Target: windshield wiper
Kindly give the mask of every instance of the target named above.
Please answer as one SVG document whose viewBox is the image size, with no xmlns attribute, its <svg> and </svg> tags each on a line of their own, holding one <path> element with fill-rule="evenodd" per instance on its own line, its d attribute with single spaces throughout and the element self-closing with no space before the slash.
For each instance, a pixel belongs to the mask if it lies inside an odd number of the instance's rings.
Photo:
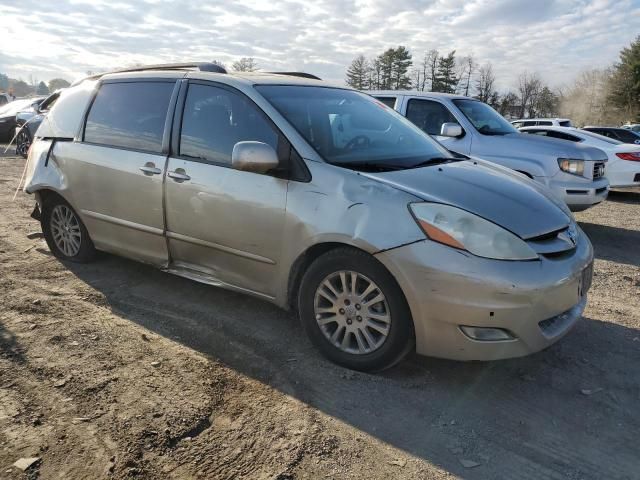
<svg viewBox="0 0 640 480">
<path fill-rule="evenodd" d="M 439 165 L 449 163 L 457 162 L 465 160 L 465 158 L 447 157 L 435 157 L 428 160 L 423 161 L 408 167 L 407 168 L 411 169 L 424 167 L 429 166 Z"/>
</svg>

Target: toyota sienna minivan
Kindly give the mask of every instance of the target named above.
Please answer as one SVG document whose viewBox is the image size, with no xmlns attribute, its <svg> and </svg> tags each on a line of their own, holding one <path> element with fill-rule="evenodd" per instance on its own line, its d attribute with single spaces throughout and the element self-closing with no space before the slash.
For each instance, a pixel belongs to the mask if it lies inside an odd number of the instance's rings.
<svg viewBox="0 0 640 480">
<path fill-rule="evenodd" d="M 39 219 L 50 250 L 63 261 L 88 262 L 101 250 L 141 261 L 177 275 L 256 296 L 297 312 L 309 337 L 324 355 L 345 367 L 376 371 L 393 365 L 409 352 L 460 360 L 487 360 L 521 356 L 546 348 L 566 334 L 582 315 L 592 275 L 593 248 L 565 205 L 541 185 L 509 169 L 485 161 L 457 158 L 409 121 L 374 98 L 350 89 L 332 86 L 306 74 L 229 73 L 213 64 L 183 64 L 145 67 L 89 78 L 62 92 L 40 127 L 29 152 L 26 191 L 36 196 L 35 217 Z"/>
</svg>

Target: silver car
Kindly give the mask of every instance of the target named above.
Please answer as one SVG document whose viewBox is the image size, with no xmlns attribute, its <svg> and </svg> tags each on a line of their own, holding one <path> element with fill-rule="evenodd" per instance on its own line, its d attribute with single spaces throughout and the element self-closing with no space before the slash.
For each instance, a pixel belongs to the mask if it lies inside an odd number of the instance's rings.
<svg viewBox="0 0 640 480">
<path fill-rule="evenodd" d="M 607 155 L 597 148 L 578 145 L 547 138 L 528 137 L 519 133 L 517 129 L 487 104 L 465 96 L 431 92 L 389 91 L 367 92 L 402 114 L 426 132 L 432 135 L 446 147 L 456 152 L 481 158 L 516 170 L 546 186 L 567 204 L 572 211 L 584 210 L 598 204 L 607 198 L 610 185 L 604 175 Z"/>
<path fill-rule="evenodd" d="M 39 128 L 28 159 L 26 192 L 35 194 L 43 232 L 51 250 L 59 259 L 83 262 L 93 259 L 97 249 L 129 257 L 194 280 L 254 295 L 296 312 L 314 344 L 331 360 L 353 369 L 379 370 L 395 364 L 409 352 L 461 360 L 487 360 L 525 355 L 547 347 L 565 335 L 582 315 L 592 275 L 593 248 L 565 205 L 537 183 L 503 167 L 487 162 L 458 159 L 402 116 L 368 96 L 350 89 L 330 86 L 307 75 L 228 73 L 214 64 L 147 67 L 88 79 L 64 91 Z"/>
</svg>

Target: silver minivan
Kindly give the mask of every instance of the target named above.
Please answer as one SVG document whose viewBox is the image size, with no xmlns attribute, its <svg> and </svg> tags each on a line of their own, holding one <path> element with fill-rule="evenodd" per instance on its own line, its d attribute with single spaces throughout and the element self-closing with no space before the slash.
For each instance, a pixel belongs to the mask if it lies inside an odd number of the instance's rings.
<svg viewBox="0 0 640 480">
<path fill-rule="evenodd" d="M 581 316 L 592 277 L 593 248 L 564 205 L 543 187 L 510 170 L 491 163 L 457 158 L 402 116 L 368 96 L 350 89 L 331 86 L 304 74 L 229 74 L 215 64 L 185 64 L 141 68 L 89 78 L 63 92 L 38 130 L 28 157 L 26 192 L 36 195 L 38 217 L 50 250 L 63 261 L 90 261 L 98 250 L 129 257 L 194 280 L 250 294 L 297 312 L 313 343 L 331 360 L 353 369 L 378 370 L 391 366 L 414 349 L 420 354 L 463 360 L 486 360 L 525 355 L 547 347 L 566 334 Z"/>
<path fill-rule="evenodd" d="M 379 100 L 402 114 L 449 149 L 462 154 L 477 157 L 511 168 L 545 185 L 567 204 L 572 211 L 585 210 L 604 201 L 608 197 L 609 183 L 605 175 L 607 155 L 598 148 L 568 143 L 554 139 L 521 135 L 517 129 L 487 104 L 466 96 L 431 92 L 405 91 L 368 92 Z"/>
</svg>

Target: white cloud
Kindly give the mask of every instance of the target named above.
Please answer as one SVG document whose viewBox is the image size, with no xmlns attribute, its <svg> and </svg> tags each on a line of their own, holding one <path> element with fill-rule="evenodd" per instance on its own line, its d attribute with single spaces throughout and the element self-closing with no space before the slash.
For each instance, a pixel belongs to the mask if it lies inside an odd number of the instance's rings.
<svg viewBox="0 0 640 480">
<path fill-rule="evenodd" d="M 0 7 L 0 71 L 13 76 L 48 78 L 62 76 L 72 79 L 89 70 L 96 72 L 129 64 L 218 59 L 228 64 L 243 56 L 254 56 L 265 70 L 306 70 L 342 84 L 346 67 L 358 53 L 373 56 L 390 46 L 405 45 L 413 52 L 416 62 L 426 50 L 435 48 L 444 53 L 455 49 L 460 55 L 473 54 L 481 63 L 491 61 L 497 74 L 499 86 L 504 89 L 511 87 L 521 70 L 536 71 L 554 87 L 568 82 L 583 69 L 606 66 L 614 62 L 620 49 L 631 42 L 640 31 L 640 0 L 396 0 L 392 3 L 380 0 L 349 0 L 221 1 L 199 5 L 192 2 L 149 0 L 116 3 L 105 0 L 60 0 L 53 2 L 24 0 Z"/>
</svg>

